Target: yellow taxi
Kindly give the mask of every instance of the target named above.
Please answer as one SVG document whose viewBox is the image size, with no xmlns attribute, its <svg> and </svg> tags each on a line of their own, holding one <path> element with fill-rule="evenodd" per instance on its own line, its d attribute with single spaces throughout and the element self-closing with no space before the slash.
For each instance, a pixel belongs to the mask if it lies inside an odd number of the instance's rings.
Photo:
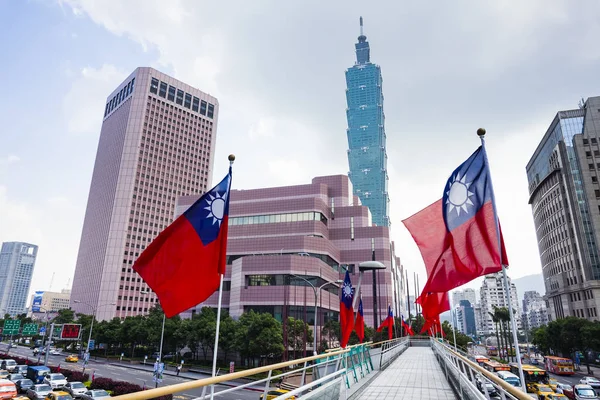
<svg viewBox="0 0 600 400">
<path fill-rule="evenodd" d="M 553 378 L 549 378 L 548 381 L 548 386 L 550 386 L 553 391 L 556 391 L 557 387 L 557 386 L 559 383 L 557 379 Z"/>
<path fill-rule="evenodd" d="M 45 398 L 45 400 L 73 400 L 73 398 L 68 392 L 62 391 L 55 391 L 48 393 Z"/>
<path fill-rule="evenodd" d="M 266 400 L 272 400 L 290 391 L 282 389 L 277 389 L 275 390 L 269 390 L 267 393 Z M 296 399 L 295 395 L 288 398 L 294 400 Z M 263 400 L 263 395 L 261 394 L 259 399 Z"/>
<path fill-rule="evenodd" d="M 569 398 L 563 394 L 555 393 L 554 393 L 547 396 L 545 397 L 549 400 L 564 400 Z"/>
<path fill-rule="evenodd" d="M 533 393 L 537 395 L 539 399 L 551 399 L 551 398 L 547 396 L 555 394 L 549 385 L 537 383 L 532 384 Z"/>
<path fill-rule="evenodd" d="M 72 362 L 77 363 L 78 361 L 79 360 L 77 355 L 73 354 L 69 355 L 65 358 L 66 363 L 67 362 Z"/>
</svg>

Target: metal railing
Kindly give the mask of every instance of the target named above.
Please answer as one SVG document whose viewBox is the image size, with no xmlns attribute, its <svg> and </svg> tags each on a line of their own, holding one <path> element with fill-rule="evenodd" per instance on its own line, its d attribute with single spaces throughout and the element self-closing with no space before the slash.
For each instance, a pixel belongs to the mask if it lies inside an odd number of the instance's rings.
<svg viewBox="0 0 600 400">
<path fill-rule="evenodd" d="M 445 374 L 448 381 L 454 388 L 461 399 L 490 399 L 490 395 L 495 394 L 499 395 L 502 400 L 510 399 L 527 400 L 531 400 L 531 397 L 518 388 L 511 385 L 501 379 L 493 373 L 486 370 L 463 355 L 457 352 L 446 344 L 432 338 L 432 348 Z"/>
</svg>

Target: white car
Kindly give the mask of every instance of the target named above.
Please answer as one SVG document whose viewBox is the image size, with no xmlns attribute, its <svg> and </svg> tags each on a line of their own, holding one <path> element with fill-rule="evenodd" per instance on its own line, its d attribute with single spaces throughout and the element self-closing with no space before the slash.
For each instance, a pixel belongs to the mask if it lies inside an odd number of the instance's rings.
<svg viewBox="0 0 600 400">
<path fill-rule="evenodd" d="M 77 398 L 79 397 L 87 391 L 88 391 L 87 387 L 81 382 L 69 382 L 64 386 L 64 390 L 71 394 L 72 397 Z"/>
<path fill-rule="evenodd" d="M 110 395 L 104 390 L 98 389 L 93 389 L 95 390 L 90 390 L 81 395 L 81 400 L 106 400 L 110 399 Z"/>
<path fill-rule="evenodd" d="M 52 355 L 59 355 L 59 356 L 61 355 L 61 351 L 57 349 L 53 349 L 51 350 L 50 350 L 49 354 Z"/>
<path fill-rule="evenodd" d="M 67 381 L 64 375 L 60 373 L 50 373 L 52 374 L 47 374 L 44 378 L 43 383 L 50 385 L 53 390 L 55 389 L 64 387 L 67 383 Z"/>
<path fill-rule="evenodd" d="M 600 389 L 600 380 L 596 379 L 598 378 L 590 377 L 585 377 L 580 380 L 581 385 L 582 384 L 584 384 L 589 385 L 596 390 Z"/>
</svg>

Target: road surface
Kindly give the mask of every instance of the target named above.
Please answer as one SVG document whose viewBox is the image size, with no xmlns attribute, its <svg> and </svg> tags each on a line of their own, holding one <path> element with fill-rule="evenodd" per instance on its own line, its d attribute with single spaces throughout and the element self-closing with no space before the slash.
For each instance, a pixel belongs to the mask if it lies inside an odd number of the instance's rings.
<svg viewBox="0 0 600 400">
<path fill-rule="evenodd" d="M 91 360 L 86 367 L 86 373 L 90 374 L 94 371 L 95 377 L 105 377 L 133 383 L 152 388 L 155 384 L 152 379 L 152 368 L 149 364 L 146 370 L 134 369 L 133 366 L 127 363 L 120 365 L 109 364 L 103 361 L 95 361 Z M 217 397 L 217 399 L 233 400 L 257 400 L 262 393 L 258 391 L 258 387 L 253 387 L 254 390 L 242 389 L 235 392 L 222 395 Z M 190 378 L 199 379 L 208 377 L 208 375 L 181 373 L 180 377 L 164 374 L 162 383 L 159 384 L 160 387 L 191 381 Z M 73 363 L 67 363 L 64 361 L 66 354 L 59 356 L 48 355 L 48 364 L 54 366 L 61 365 L 61 368 L 83 371 L 83 365 L 81 361 L 77 364 Z M 37 361 L 37 357 L 33 357 L 32 349 L 20 346 L 11 348 L 7 357 L 2 354 L 2 358 L 9 358 L 11 355 L 23 357 L 27 357 L 32 361 Z M 195 398 L 200 397 L 202 393 L 202 389 L 196 389 L 188 390 L 183 393 L 178 393 L 174 395 L 174 399 L 183 400 L 189 400 Z M 218 385 L 214 388 L 216 392 L 231 388 L 231 386 Z M 0 352 L 4 353 L 7 347 L 4 343 L 0 347 Z M 241 385 L 241 383 L 232 382 L 233 385 Z M 134 367 L 145 368 L 141 364 Z"/>
</svg>

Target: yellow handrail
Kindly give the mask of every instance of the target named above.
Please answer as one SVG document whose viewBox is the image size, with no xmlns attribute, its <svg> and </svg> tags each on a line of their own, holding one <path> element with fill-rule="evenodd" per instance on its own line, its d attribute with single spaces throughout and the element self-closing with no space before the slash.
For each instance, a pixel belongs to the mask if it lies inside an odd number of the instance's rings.
<svg viewBox="0 0 600 400">
<path fill-rule="evenodd" d="M 515 397 L 520 400 L 531 400 L 530 396 L 517 388 L 507 383 L 495 375 L 481 367 L 477 364 L 451 349 L 450 347 L 445 344 L 437 342 L 442 346 L 446 349 L 445 350 L 453 354 L 467 364 L 490 380 L 492 381 Z"/>
<path fill-rule="evenodd" d="M 282 369 L 291 365 L 303 363 L 346 353 L 350 349 L 346 349 L 327 354 L 323 354 L 269 365 L 248 370 L 241 371 L 215 377 L 206 378 L 183 383 L 165 386 L 158 388 L 146 390 L 114 397 L 114 399 L 125 400 L 144 400 L 192 389 L 198 388 L 232 380 L 242 378 L 276 369 Z"/>
</svg>

